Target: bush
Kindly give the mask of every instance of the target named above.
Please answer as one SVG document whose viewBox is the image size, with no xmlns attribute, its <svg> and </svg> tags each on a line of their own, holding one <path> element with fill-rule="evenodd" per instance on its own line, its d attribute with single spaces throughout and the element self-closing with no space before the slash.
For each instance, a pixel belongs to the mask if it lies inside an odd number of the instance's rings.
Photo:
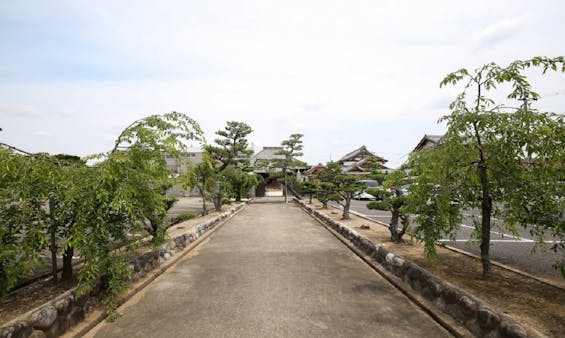
<svg viewBox="0 0 565 338">
<path fill-rule="evenodd" d="M 191 211 L 188 211 L 181 213 L 174 217 L 170 220 L 170 226 L 180 223 L 184 221 L 189 220 L 195 217 L 196 216 L 195 212 Z"/>
</svg>

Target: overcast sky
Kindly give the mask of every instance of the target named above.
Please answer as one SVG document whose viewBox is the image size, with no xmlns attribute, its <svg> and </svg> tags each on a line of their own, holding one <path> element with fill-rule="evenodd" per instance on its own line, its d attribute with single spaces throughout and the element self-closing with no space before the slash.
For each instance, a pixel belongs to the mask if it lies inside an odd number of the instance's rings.
<svg viewBox="0 0 565 338">
<path fill-rule="evenodd" d="M 565 4 L 562 0 L 548 1 L 470 1 L 296 0 L 274 1 L 270 0 L 84 1 L 0 0 L 0 129 L 0 141 L 34 152 L 65 153 L 85 155 L 109 150 L 120 131 L 133 121 L 144 116 L 175 111 L 186 113 L 200 123 L 209 142 L 213 141 L 215 131 L 224 127 L 227 120 L 244 121 L 255 129 L 249 138 L 257 151 L 263 146 L 277 145 L 292 133 L 304 133 L 304 159 L 311 164 L 336 159 L 362 145 L 387 159 L 393 168 L 401 164 L 423 135 L 444 133 L 445 127 L 435 122 L 448 112 L 448 105 L 457 92 L 456 88 L 439 89 L 439 83 L 446 74 L 463 67 L 473 69 L 492 61 L 502 64 L 537 55 L 556 56 L 565 54 Z M 561 113 L 565 112 L 565 75 L 541 81 L 539 107 Z"/>
</svg>

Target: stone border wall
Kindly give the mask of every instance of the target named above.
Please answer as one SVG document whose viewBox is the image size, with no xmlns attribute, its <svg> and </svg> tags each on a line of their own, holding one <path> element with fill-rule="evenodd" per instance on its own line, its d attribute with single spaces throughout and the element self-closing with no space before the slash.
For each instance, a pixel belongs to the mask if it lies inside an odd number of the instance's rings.
<svg viewBox="0 0 565 338">
<path fill-rule="evenodd" d="M 344 237 L 355 247 L 401 280 L 414 291 L 430 302 L 438 309 L 452 318 L 459 324 L 463 326 L 477 337 L 508 338 L 524 338 L 545 337 L 543 334 L 518 322 L 512 318 L 494 309 L 483 301 L 469 293 L 450 284 L 440 279 L 421 267 L 395 254 L 385 247 L 377 245 L 365 237 L 321 212 L 308 205 L 303 201 L 295 199 L 295 202 L 309 214 Z"/>
<path fill-rule="evenodd" d="M 0 338 L 21 338 L 57 337 L 65 333 L 68 329 L 84 320 L 87 313 L 100 306 L 103 293 L 98 284 L 90 294 L 81 297 L 77 296 L 76 287 L 39 307 L 7 323 L 0 327 Z M 134 270 L 129 283 L 137 281 L 190 244 L 241 209 L 245 204 L 243 203 L 207 221 L 193 227 L 185 233 L 170 240 L 155 250 L 144 253 L 130 261 L 130 265 Z"/>
</svg>

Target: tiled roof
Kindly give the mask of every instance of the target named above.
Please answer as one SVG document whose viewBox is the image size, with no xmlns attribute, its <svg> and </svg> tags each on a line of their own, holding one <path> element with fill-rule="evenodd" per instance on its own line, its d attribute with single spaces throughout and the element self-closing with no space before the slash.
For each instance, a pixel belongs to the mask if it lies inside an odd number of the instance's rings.
<svg viewBox="0 0 565 338">
<path fill-rule="evenodd" d="M 253 163 L 259 161 L 263 161 L 276 159 L 281 160 L 285 158 L 284 155 L 276 155 L 275 153 L 283 149 L 282 147 L 263 147 L 263 149 L 257 153 L 251 156 L 251 162 Z"/>
<path fill-rule="evenodd" d="M 422 149 L 428 142 L 430 143 L 437 144 L 443 136 L 444 135 L 431 135 L 425 134 L 424 136 L 417 145 L 414 149 L 413 151 L 416 151 Z"/>
<path fill-rule="evenodd" d="M 358 154 L 365 153 L 371 156 L 372 156 L 376 157 L 379 161 L 384 162 L 382 163 L 387 162 L 387 160 L 375 154 L 367 149 L 365 145 L 364 145 L 359 148 L 343 156 L 338 162 L 342 163 L 356 157 Z"/>
</svg>

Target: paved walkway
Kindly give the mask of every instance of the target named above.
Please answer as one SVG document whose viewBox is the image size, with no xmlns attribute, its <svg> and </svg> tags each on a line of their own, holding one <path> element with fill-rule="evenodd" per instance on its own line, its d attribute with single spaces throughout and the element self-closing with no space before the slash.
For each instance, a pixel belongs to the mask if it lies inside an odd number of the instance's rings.
<svg viewBox="0 0 565 338">
<path fill-rule="evenodd" d="M 114 323 L 103 323 L 88 335 L 100 337 L 446 337 L 447 333 L 366 265 L 328 232 L 293 204 L 271 203 L 257 203 L 249 206 L 211 236 L 205 244 L 185 257 L 174 267 L 126 304 L 123 317 Z"/>
</svg>

